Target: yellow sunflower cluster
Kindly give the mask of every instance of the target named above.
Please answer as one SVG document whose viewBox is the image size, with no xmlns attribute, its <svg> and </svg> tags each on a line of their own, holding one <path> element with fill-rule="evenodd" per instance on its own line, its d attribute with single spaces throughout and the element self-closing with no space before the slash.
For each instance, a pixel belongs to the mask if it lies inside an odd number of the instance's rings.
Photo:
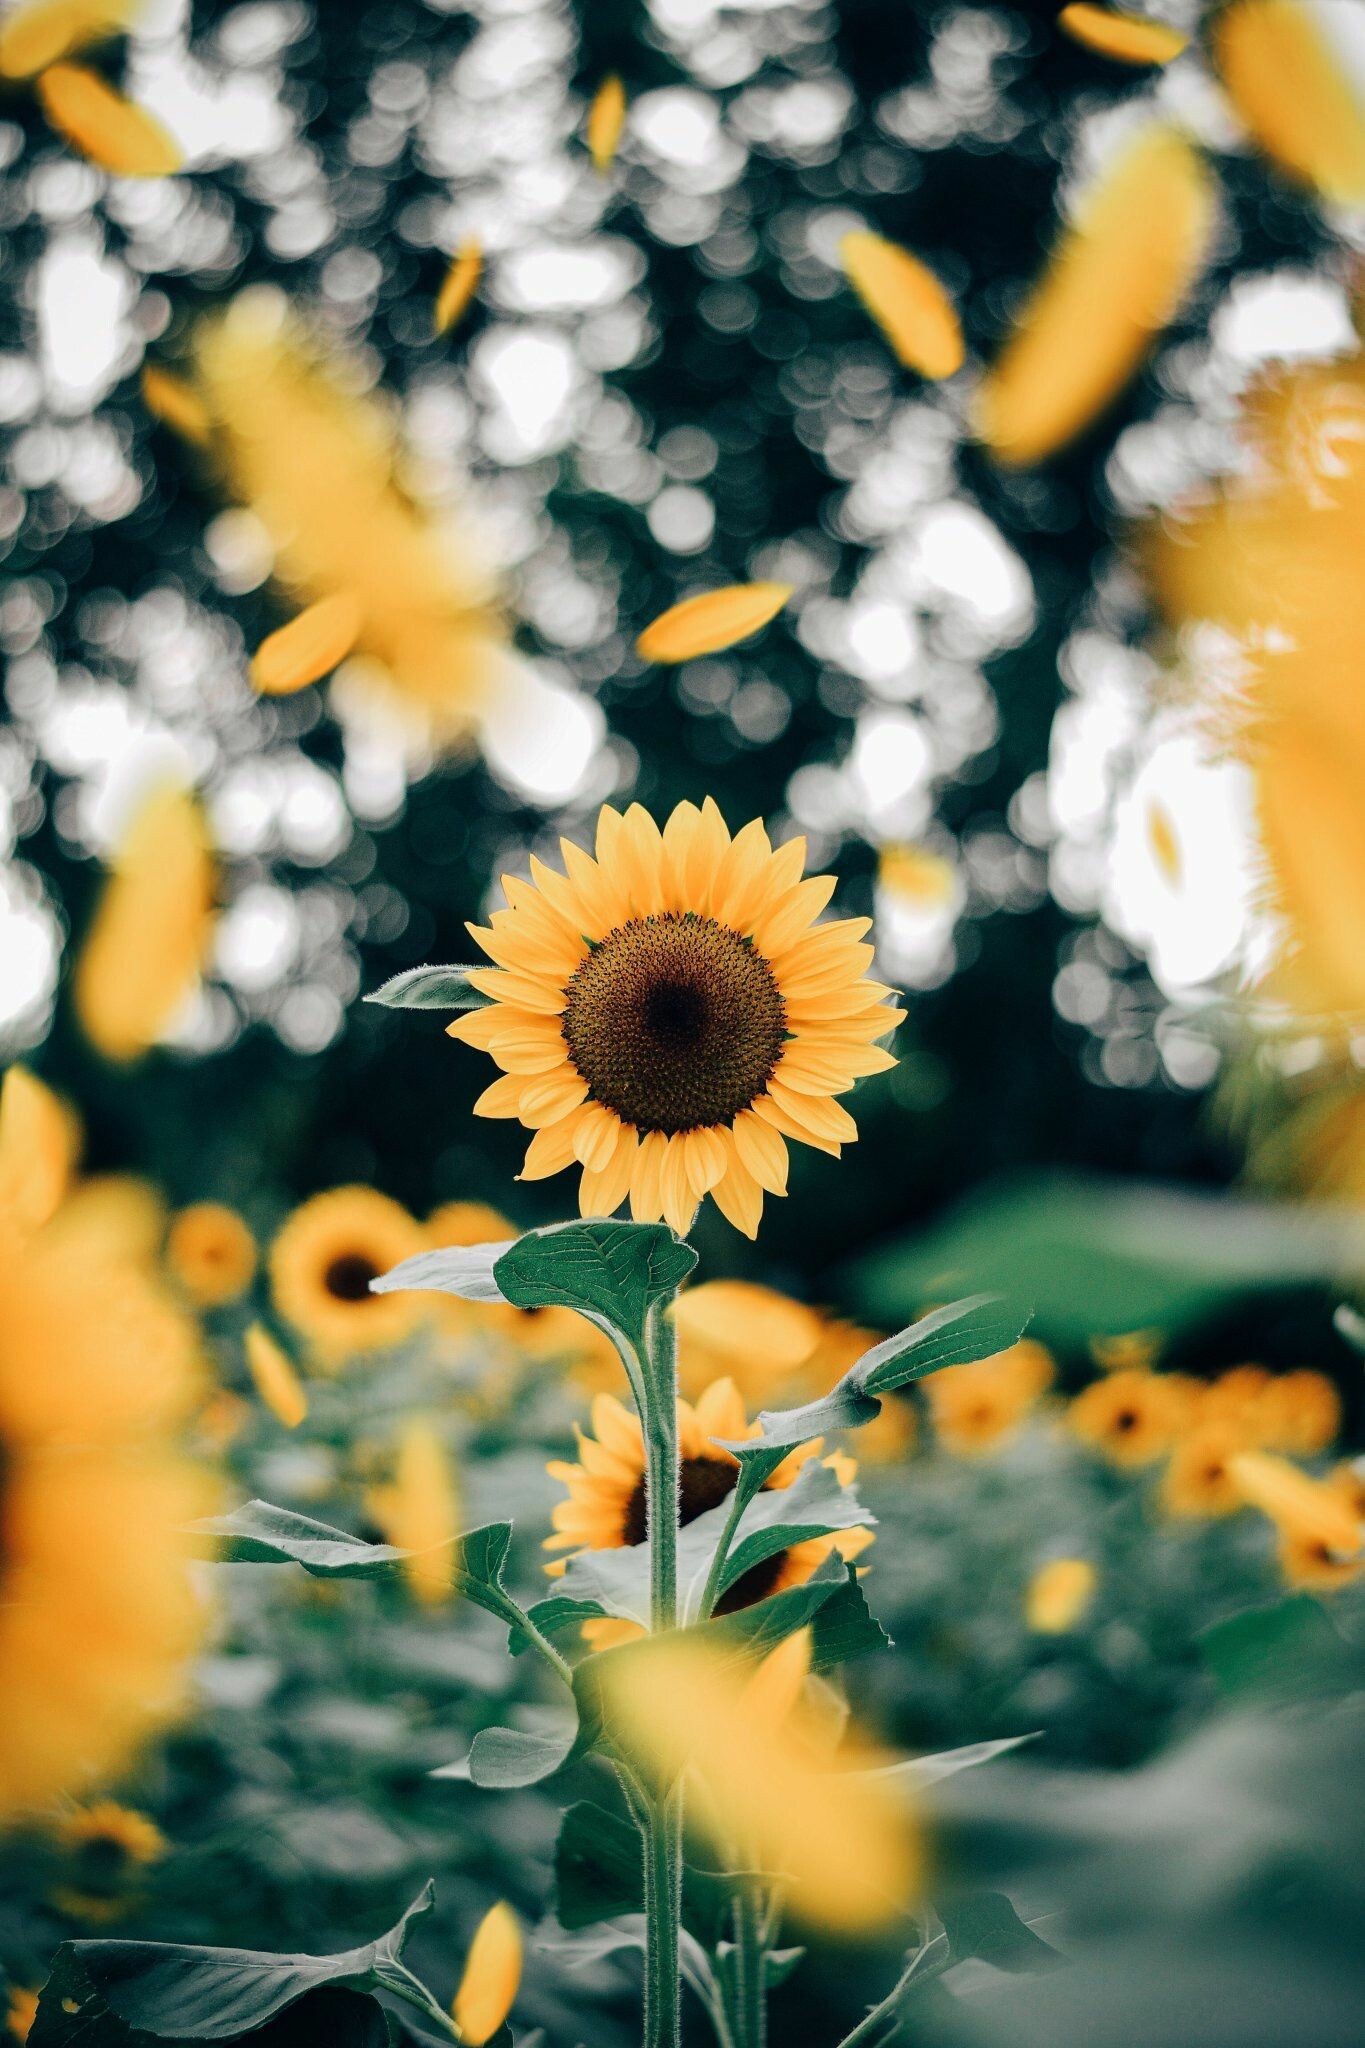
<svg viewBox="0 0 1365 2048">
<path fill-rule="evenodd" d="M 148 1734 L 179 1708 L 188 1664 L 206 1619 L 186 1571 L 182 1526 L 209 1508 L 204 1477 L 184 1458 L 175 1441 L 202 1391 L 196 1332 L 114 1230 L 67 1215 L 65 1174 L 58 1165 L 71 1119 L 37 1083 L 12 1068 L 0 1099 L 0 1694 L 5 1700 L 5 1741 L 0 1747 L 0 1819 L 29 1812 L 122 1768 Z M 49 1140 L 15 1154 L 16 1136 Z"/>
<path fill-rule="evenodd" d="M 591 1403 L 591 1431 L 578 1430 L 578 1459 L 552 1461 L 546 1469 L 565 1489 L 566 1498 L 555 1506 L 547 1549 L 565 1553 L 633 1547 L 646 1541 L 646 1452 L 639 1418 L 614 1397 L 603 1393 Z M 713 1381 L 694 1403 L 680 1399 L 677 1407 L 680 1460 L 680 1522 L 683 1527 L 729 1498 L 737 1484 L 738 1462 L 720 1440 L 743 1440 L 758 1434 L 731 1379 Z M 851 1560 L 872 1541 L 870 1530 L 859 1527 L 793 1545 L 744 1574 L 717 1605 L 718 1614 L 740 1609 L 787 1587 L 805 1583 L 832 1552 Z M 809 1461 L 822 1456 L 823 1442 L 818 1438 L 794 1448 L 765 1484 L 769 1490 L 789 1488 Z M 604 1619 L 585 1622 L 584 1635 L 594 1648 L 608 1648 L 642 1633 L 633 1622 Z M 857 1461 L 837 1450 L 822 1457 L 844 1485 L 856 1477 Z M 566 1561 L 560 1557 L 546 1566 L 551 1575 L 562 1574 Z"/>
<path fill-rule="evenodd" d="M 974 1457 L 990 1454 L 1010 1439 L 1055 1380 L 1055 1362 L 1044 1346 L 1031 1339 L 1024 1339 L 997 1355 L 931 1375 L 921 1384 L 940 1446 L 957 1456 Z"/>
<path fill-rule="evenodd" d="M 766 1195 L 786 1193 L 789 1141 L 837 1155 L 857 1135 L 853 1119 L 837 1099 L 860 1078 L 895 1064 L 878 1043 L 905 1015 L 886 1003 L 893 991 L 868 978 L 867 918 L 818 922 L 836 887 L 832 876 L 802 878 L 806 843 L 798 838 L 776 849 L 757 820 L 733 836 L 709 797 L 702 808 L 680 803 L 662 830 L 641 807 L 599 813 L 594 857 L 562 840 L 563 873 L 533 858 L 530 880 L 503 877 L 508 907 L 470 932 L 495 965 L 469 977 L 489 1003 L 450 1024 L 449 1035 L 489 1053 L 504 1072 L 474 1104 L 478 1115 L 516 1119 L 535 1132 L 522 1167 L 525 1179 L 581 1168 L 579 1204 L 583 1215 L 611 1215 L 628 1199 L 636 1221 L 665 1220 L 684 1234 L 708 1193 L 730 1222 L 753 1237 Z"/>
</svg>

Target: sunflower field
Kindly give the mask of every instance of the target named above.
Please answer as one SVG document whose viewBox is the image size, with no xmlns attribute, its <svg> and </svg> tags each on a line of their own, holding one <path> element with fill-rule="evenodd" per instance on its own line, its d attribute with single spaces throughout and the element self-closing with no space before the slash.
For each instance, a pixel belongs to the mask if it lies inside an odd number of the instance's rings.
<svg viewBox="0 0 1365 2048">
<path fill-rule="evenodd" d="M 1365 2013 L 1365 0 L 0 0 L 0 2038 L 46 2048 L 1356 2048 Z"/>
</svg>

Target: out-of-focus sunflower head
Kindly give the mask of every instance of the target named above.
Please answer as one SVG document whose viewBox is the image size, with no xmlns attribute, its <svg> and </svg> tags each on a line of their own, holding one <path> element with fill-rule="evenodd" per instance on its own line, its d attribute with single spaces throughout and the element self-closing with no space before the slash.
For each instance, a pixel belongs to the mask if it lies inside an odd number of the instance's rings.
<svg viewBox="0 0 1365 2048">
<path fill-rule="evenodd" d="M 579 1389 L 587 1393 L 612 1390 L 621 1383 L 621 1362 L 610 1339 L 597 1327 L 571 1309 L 555 1306 L 531 1309 L 470 1303 L 453 1296 L 431 1296 L 436 1326 L 465 1341 L 473 1336 L 520 1361 L 563 1366 Z M 431 1248 L 461 1247 L 510 1240 L 520 1235 L 517 1227 L 502 1212 L 483 1202 L 460 1200 L 442 1205 L 428 1217 L 424 1230 Z M 511 1384 L 491 1366 L 484 1392 L 492 1392 L 492 1382 Z"/>
<path fill-rule="evenodd" d="M 170 1220 L 165 1253 L 168 1270 L 190 1300 L 203 1307 L 216 1307 L 239 1298 L 249 1286 L 256 1272 L 257 1248 L 249 1227 L 236 1211 L 218 1202 L 198 1202 L 179 1212 Z"/>
<path fill-rule="evenodd" d="M 1171 1383 L 1171 1376 L 1131 1369 L 1114 1372 L 1092 1383 L 1072 1400 L 1068 1413 L 1069 1426 L 1081 1440 L 1117 1466 L 1134 1468 L 1155 1462 L 1169 1450 L 1188 1414 L 1187 1389 Z"/>
<path fill-rule="evenodd" d="M 1003 1353 L 928 1376 L 922 1384 L 939 1444 L 958 1456 L 988 1455 L 1010 1439 L 1055 1378 L 1055 1365 L 1050 1353 L 1033 1339 L 1022 1339 Z"/>
<path fill-rule="evenodd" d="M 390 1483 L 370 1490 L 369 1507 L 388 1541 L 411 1554 L 404 1562 L 404 1574 L 414 1598 L 423 1605 L 440 1605 L 453 1598 L 452 1544 L 459 1531 L 458 1502 L 452 1460 L 441 1436 L 432 1421 L 417 1416 L 407 1423 L 398 1438 Z"/>
<path fill-rule="evenodd" d="M 404 482 L 402 450 L 389 412 L 354 364 L 307 330 L 278 292 L 253 288 L 199 327 L 193 345 L 194 387 L 205 407 L 210 430 L 209 451 L 228 494 L 254 514 L 270 539 L 276 583 L 298 606 L 345 598 L 352 602 L 357 627 L 347 681 L 389 700 L 396 711 L 446 745 L 466 734 L 511 657 L 495 576 L 471 522 L 452 507 L 421 504 Z"/>
<path fill-rule="evenodd" d="M 694 1400 L 715 1377 L 729 1376 L 748 1405 L 774 1405 L 777 1396 L 806 1382 L 823 1334 L 823 1320 L 817 1311 L 761 1284 L 736 1280 L 717 1280 L 686 1289 L 674 1304 L 673 1317 L 678 1339 L 679 1386 L 684 1395 Z"/>
<path fill-rule="evenodd" d="M 274 1302 L 280 1313 L 312 1347 L 318 1364 L 336 1370 L 350 1357 L 400 1344 L 423 1318 L 428 1297 L 412 1292 L 371 1293 L 371 1282 L 427 1246 L 420 1225 L 396 1202 L 373 1188 L 357 1186 L 334 1189 L 307 1199 L 288 1218 L 270 1248 L 268 1267 Z"/>
</svg>

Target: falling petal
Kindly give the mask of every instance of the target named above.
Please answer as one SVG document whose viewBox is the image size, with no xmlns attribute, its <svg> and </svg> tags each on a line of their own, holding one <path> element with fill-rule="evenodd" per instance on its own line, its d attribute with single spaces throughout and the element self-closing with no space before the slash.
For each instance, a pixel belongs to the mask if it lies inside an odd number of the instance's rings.
<svg viewBox="0 0 1365 2048">
<path fill-rule="evenodd" d="M 767 581 L 728 586 L 687 599 L 661 614 L 638 637 L 635 650 L 645 661 L 673 664 L 721 651 L 755 634 L 779 612 L 792 594 L 792 586 Z"/>
<path fill-rule="evenodd" d="M 1034 1633 L 1063 1634 L 1070 1632 L 1083 1617 L 1091 1605 L 1097 1585 L 1096 1569 L 1090 1561 L 1077 1558 L 1055 1558 L 1045 1565 L 1034 1575 L 1027 1590 L 1025 1608 L 1027 1625 Z"/>
<path fill-rule="evenodd" d="M 411 1593 L 421 1604 L 432 1606 L 448 1602 L 453 1596 L 452 1546 L 459 1527 L 454 1475 L 446 1446 L 431 1424 L 417 1417 L 406 1423 L 398 1442 L 393 1483 L 373 1491 L 370 1503 L 375 1518 L 391 1543 L 413 1554 L 404 1560 L 404 1573 Z"/>
<path fill-rule="evenodd" d="M 939 279 L 925 264 L 896 244 L 868 231 L 846 233 L 840 244 L 841 264 L 851 285 L 903 365 L 930 379 L 943 379 L 954 375 L 964 360 L 963 340 L 957 315 Z"/>
<path fill-rule="evenodd" d="M 260 1324 L 252 1324 L 246 1332 L 244 1341 L 246 1358 L 253 1382 L 262 1401 L 286 1428 L 295 1429 L 306 1419 L 308 1412 L 307 1395 L 290 1360 L 282 1348 Z"/>
<path fill-rule="evenodd" d="M 1320 1547 L 1338 1557 L 1351 1558 L 1361 1551 L 1365 1528 L 1351 1500 L 1326 1482 L 1313 1478 L 1285 1459 L 1268 1453 L 1248 1451 L 1233 1456 L 1227 1464 L 1230 1475 L 1243 1500 L 1267 1516 L 1283 1534 Z"/>
<path fill-rule="evenodd" d="M 253 685 L 262 695 L 290 695 L 327 675 L 352 651 L 361 633 L 363 621 L 358 601 L 350 593 L 342 592 L 314 603 L 260 645 L 250 667 Z"/>
<path fill-rule="evenodd" d="M 976 430 L 1002 461 L 1015 466 L 1035 462 L 1070 442 L 1120 392 L 1141 363 L 1155 335 L 1169 322 L 1200 268 L 1210 237 L 1214 214 L 1213 185 L 1201 157 L 1182 135 L 1165 126 L 1149 129 L 1128 146 L 1087 195 L 1070 231 L 1064 236 L 1000 357 L 977 395 Z"/>
<path fill-rule="evenodd" d="M 156 419 L 194 446 L 207 447 L 211 437 L 211 418 L 203 400 L 187 382 L 155 366 L 149 366 L 142 372 L 141 387 L 144 403 Z"/>
<path fill-rule="evenodd" d="M 622 80 L 614 74 L 604 78 L 593 99 L 586 120 L 586 140 L 592 161 L 599 174 L 605 174 L 613 162 L 624 126 L 627 102 Z"/>
<path fill-rule="evenodd" d="M 0 76 L 11 79 L 32 78 L 74 51 L 128 32 L 145 10 L 146 0 L 29 0 L 9 9 L 0 25 Z"/>
<path fill-rule="evenodd" d="M 452 2010 L 461 2040 L 472 2048 L 481 2048 L 502 2025 L 514 2003 L 520 1983 L 522 1967 L 522 1940 L 516 1916 L 507 1904 L 499 1902 L 485 1916 L 475 1934 Z"/>
<path fill-rule="evenodd" d="M 1190 37 L 1169 23 L 1096 5 L 1086 4 L 1065 5 L 1058 16 L 1058 27 L 1075 42 L 1096 53 L 1133 66 L 1166 65 L 1188 48 Z"/>
<path fill-rule="evenodd" d="M 1238 113 L 1267 155 L 1290 175 L 1314 187 L 1327 199 L 1349 205 L 1365 201 L 1365 98 L 1353 86 L 1344 52 L 1337 52 L 1325 31 L 1298 0 L 1240 0 L 1217 15 L 1210 34 L 1215 65 Z"/>
<path fill-rule="evenodd" d="M 482 244 L 477 238 L 471 237 L 463 242 L 451 263 L 435 302 L 433 321 L 435 334 L 442 335 L 453 329 L 467 310 L 477 290 L 483 267 Z"/>
<path fill-rule="evenodd" d="M 155 116 L 123 97 L 97 74 L 81 66 L 59 63 L 42 72 L 36 89 L 50 125 L 92 163 L 118 177 L 162 177 L 180 170 L 184 156 L 177 142 Z"/>
</svg>

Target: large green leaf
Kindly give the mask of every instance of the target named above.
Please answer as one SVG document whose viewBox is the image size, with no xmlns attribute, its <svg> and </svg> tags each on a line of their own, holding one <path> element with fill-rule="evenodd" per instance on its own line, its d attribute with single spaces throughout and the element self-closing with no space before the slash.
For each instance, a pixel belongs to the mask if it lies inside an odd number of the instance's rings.
<svg viewBox="0 0 1365 2048">
<path fill-rule="evenodd" d="M 472 965 L 421 965 L 401 972 L 363 998 L 367 1002 L 392 1008 L 449 1011 L 463 1011 L 487 1006 L 490 999 L 470 985 L 468 976 L 479 969 Z"/>
<path fill-rule="evenodd" d="M 280 2033 L 280 2044 L 342 2040 L 351 2048 L 366 2048 L 388 2039 L 387 2022 L 379 2033 L 374 2001 L 307 2006 L 325 1993 L 400 1988 L 406 1998 L 418 1987 L 400 1961 L 413 1920 L 431 1910 L 434 1888 L 429 1884 L 396 1925 L 372 1943 L 330 1956 L 114 1940 L 80 1941 L 62 1946 L 53 1978 L 44 1989 L 32 2037 L 38 2047 L 116 2048 L 116 2043 L 209 2041 L 234 2042 L 289 2013 L 289 2026 Z M 316 2031 L 315 2022 L 325 2015 L 344 2024 L 332 2037 Z M 431 2013 L 440 2018 L 440 2007 L 430 1999 Z"/>
<path fill-rule="evenodd" d="M 206 1519 L 193 1525 L 195 1533 L 217 1540 L 219 1562 L 297 1564 L 314 1577 L 329 1578 L 395 1579 L 402 1576 L 405 1563 L 419 1553 L 385 1544 L 370 1543 L 326 1524 L 255 1499 L 224 1516 Z M 498 1521 L 466 1532 L 440 1548 L 449 1549 L 452 1588 L 513 1626 L 525 1618 L 503 1587 L 502 1578 L 512 1538 L 512 1524 Z"/>
<path fill-rule="evenodd" d="M 185 2048 L 186 2036 L 175 2039 L 131 2027 L 113 2013 L 96 1992 L 76 1956 L 74 1944 L 66 1943 L 56 1953 L 28 2039 L 31 2048 L 152 2048 Z M 263 2026 L 228 2039 L 249 2044 L 249 2048 L 392 2048 L 398 2038 L 393 2019 L 370 1994 L 335 1986 L 310 1991 Z"/>
<path fill-rule="evenodd" d="M 1318 1599 L 1299 1592 L 1271 1604 L 1252 1608 L 1227 1618 L 1206 1629 L 1199 1638 L 1200 1650 L 1221 1691 L 1234 1700 L 1295 1700 L 1311 1685 L 1327 1691 L 1335 1673 L 1358 1682 L 1359 1669 L 1352 1669 L 1349 1646 Z"/>
<path fill-rule="evenodd" d="M 982 1287 L 1034 1303 L 1041 1333 L 1061 1343 L 1084 1343 L 1091 1335 L 1152 1327 L 1176 1331 L 1240 1295 L 1293 1285 L 1343 1283 L 1365 1270 L 1365 1237 L 1357 1211 L 1255 1202 L 1150 1184 L 1040 1175 L 994 1187 L 962 1203 L 939 1227 L 873 1251 L 849 1268 L 848 1287 L 860 1310 L 882 1323 L 899 1320 L 918 1305 Z"/>
<path fill-rule="evenodd" d="M 484 1790 L 521 1789 L 550 1777 L 569 1761 L 577 1746 L 577 1723 L 557 1717 L 545 1726 L 520 1729 L 489 1727 L 475 1733 L 467 1758 L 432 1772 L 433 1778 L 467 1780 Z"/>
<path fill-rule="evenodd" d="M 864 1353 L 826 1396 L 797 1408 L 760 1414 L 761 1434 L 752 1440 L 729 1442 L 726 1447 L 743 1461 L 770 1461 L 775 1450 L 872 1421 L 880 1410 L 882 1396 L 933 1372 L 993 1355 L 1018 1342 L 1032 1311 L 999 1295 L 978 1295 L 938 1309 Z"/>
</svg>

